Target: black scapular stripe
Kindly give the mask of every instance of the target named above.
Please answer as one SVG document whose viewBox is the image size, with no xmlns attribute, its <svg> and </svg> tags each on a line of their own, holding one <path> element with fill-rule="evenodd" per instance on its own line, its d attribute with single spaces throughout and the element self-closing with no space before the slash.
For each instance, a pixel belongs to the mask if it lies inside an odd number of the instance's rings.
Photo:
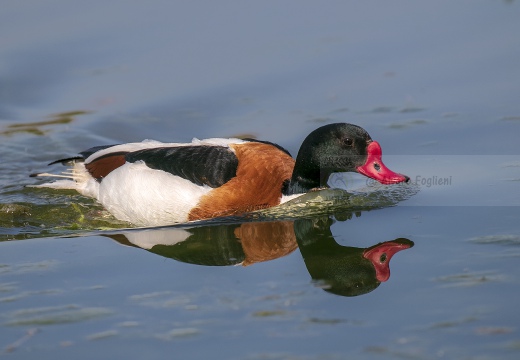
<svg viewBox="0 0 520 360">
<path fill-rule="evenodd" d="M 143 161 L 147 166 L 153 169 L 162 170 L 193 182 L 198 185 L 207 185 L 213 188 L 219 187 L 227 182 L 236 175 L 238 164 L 238 160 L 236 156 L 229 148 L 221 146 L 191 146 L 165 147 L 140 150 L 126 154 L 126 160 L 129 162 Z"/>
</svg>

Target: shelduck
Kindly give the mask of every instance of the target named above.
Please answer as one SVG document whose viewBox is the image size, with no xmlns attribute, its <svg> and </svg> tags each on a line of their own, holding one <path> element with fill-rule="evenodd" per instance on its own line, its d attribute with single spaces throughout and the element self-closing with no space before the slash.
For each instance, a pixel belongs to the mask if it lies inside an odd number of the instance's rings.
<svg viewBox="0 0 520 360">
<path fill-rule="evenodd" d="M 59 175 L 46 173 L 32 174 L 38 177 L 49 176 L 65 178 L 60 180 L 34 186 L 58 189 L 73 189 L 86 196 L 95 198 L 118 219 L 140 226 L 159 226 L 224 216 L 237 215 L 278 205 L 307 192 L 325 187 L 330 173 L 355 171 L 385 184 L 392 184 L 409 181 L 409 177 L 392 171 L 383 164 L 381 147 L 362 127 L 346 123 L 336 123 L 323 126 L 310 133 L 303 142 L 295 161 L 288 151 L 274 143 L 252 139 L 216 138 L 201 140 L 195 139 L 190 143 L 165 143 L 149 140 L 143 142 L 94 147 L 79 153 L 80 156 L 55 161 L 49 164 L 61 163 L 70 166 L 70 170 Z"/>
</svg>

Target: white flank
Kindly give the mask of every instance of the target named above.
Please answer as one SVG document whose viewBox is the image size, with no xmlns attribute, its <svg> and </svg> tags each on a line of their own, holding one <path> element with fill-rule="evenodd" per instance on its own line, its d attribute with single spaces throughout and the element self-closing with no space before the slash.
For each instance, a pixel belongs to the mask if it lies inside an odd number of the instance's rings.
<svg viewBox="0 0 520 360">
<path fill-rule="evenodd" d="M 196 206 L 201 196 L 209 192 L 211 188 L 207 186 L 199 186 L 185 179 L 160 170 L 151 169 L 142 162 L 128 163 L 111 172 L 100 184 L 98 199 L 116 218 L 141 226 L 158 226 L 184 222 L 188 221 L 188 215 L 191 209 Z"/>
</svg>

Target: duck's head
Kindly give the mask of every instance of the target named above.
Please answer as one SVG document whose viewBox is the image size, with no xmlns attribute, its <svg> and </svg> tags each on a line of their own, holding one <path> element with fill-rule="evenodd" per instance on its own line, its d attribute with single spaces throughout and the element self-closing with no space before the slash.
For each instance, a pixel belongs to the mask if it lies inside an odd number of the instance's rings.
<svg viewBox="0 0 520 360">
<path fill-rule="evenodd" d="M 336 123 L 323 126 L 311 132 L 303 142 L 298 153 L 292 177 L 286 192 L 292 194 L 306 192 L 314 188 L 325 187 L 330 174 L 337 172 L 358 172 L 383 184 L 392 184 L 409 181 L 409 177 L 392 171 L 382 163 L 382 150 L 378 142 L 372 140 L 367 131 L 356 125 L 344 123 Z"/>
</svg>

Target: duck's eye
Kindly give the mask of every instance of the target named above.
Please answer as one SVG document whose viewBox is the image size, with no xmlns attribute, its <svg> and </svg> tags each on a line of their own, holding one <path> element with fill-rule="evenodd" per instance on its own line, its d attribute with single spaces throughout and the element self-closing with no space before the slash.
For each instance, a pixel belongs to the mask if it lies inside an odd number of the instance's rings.
<svg viewBox="0 0 520 360">
<path fill-rule="evenodd" d="M 343 139 L 343 143 L 346 147 L 347 146 L 351 147 L 352 146 L 354 142 L 353 139 L 349 138 L 345 138 Z"/>
<path fill-rule="evenodd" d="M 376 163 L 374 163 L 374 169 L 377 171 L 379 171 L 381 167 L 380 164 Z"/>
<path fill-rule="evenodd" d="M 383 253 L 380 257 L 380 262 L 383 263 L 387 260 L 387 256 L 386 253 Z"/>
</svg>

